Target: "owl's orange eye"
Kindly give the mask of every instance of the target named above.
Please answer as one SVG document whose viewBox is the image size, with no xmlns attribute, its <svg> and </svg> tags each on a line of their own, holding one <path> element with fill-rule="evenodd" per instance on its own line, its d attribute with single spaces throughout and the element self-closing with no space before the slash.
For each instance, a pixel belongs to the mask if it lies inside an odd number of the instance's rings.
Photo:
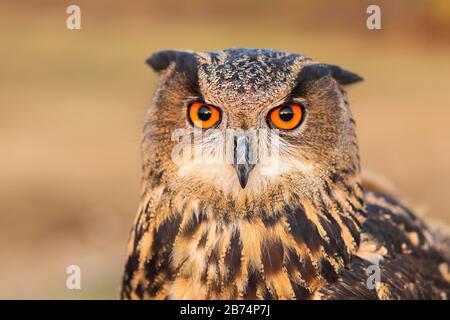
<svg viewBox="0 0 450 320">
<path fill-rule="evenodd" d="M 197 127 L 204 129 L 207 129 L 212 127 L 218 123 L 220 119 L 220 113 L 219 109 L 211 105 L 200 102 L 194 102 L 189 106 L 189 110 L 188 112 L 190 121 Z"/>
<path fill-rule="evenodd" d="M 272 123 L 276 128 L 286 130 L 290 130 L 296 128 L 300 123 L 302 119 L 303 112 L 301 106 L 297 104 L 292 104 L 290 105 L 284 105 L 274 108 L 276 109 L 271 110 L 269 114 L 269 118 Z"/>
</svg>

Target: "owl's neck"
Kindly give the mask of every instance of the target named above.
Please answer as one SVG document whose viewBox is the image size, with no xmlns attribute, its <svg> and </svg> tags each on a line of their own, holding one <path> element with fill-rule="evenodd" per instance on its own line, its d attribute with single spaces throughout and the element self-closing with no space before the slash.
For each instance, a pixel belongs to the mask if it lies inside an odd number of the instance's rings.
<svg viewBox="0 0 450 320">
<path fill-rule="evenodd" d="M 180 194 L 163 187 L 156 187 L 144 193 L 140 213 L 132 235 L 130 259 L 135 259 L 130 271 L 130 283 L 143 286 L 142 295 L 155 298 L 193 299 L 216 298 L 261 298 L 300 299 L 309 297 L 324 284 L 334 281 L 359 245 L 361 223 L 364 219 L 363 191 L 357 174 L 331 174 L 322 180 L 321 186 L 302 196 L 292 194 L 279 201 L 249 208 L 251 214 L 230 217 L 217 200 L 210 203 L 203 202 L 192 196 L 181 201 Z"/>
</svg>

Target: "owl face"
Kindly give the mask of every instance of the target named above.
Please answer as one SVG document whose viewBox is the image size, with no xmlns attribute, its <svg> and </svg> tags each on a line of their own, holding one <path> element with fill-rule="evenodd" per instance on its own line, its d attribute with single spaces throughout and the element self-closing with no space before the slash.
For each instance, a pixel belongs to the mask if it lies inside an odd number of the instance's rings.
<svg viewBox="0 0 450 320">
<path fill-rule="evenodd" d="M 308 188 L 338 166 L 358 167 L 357 159 L 358 153 L 352 120 L 343 86 L 361 80 L 359 76 L 332 65 L 320 64 L 304 56 L 269 50 L 249 49 L 228 49 L 215 52 L 189 52 L 163 51 L 155 54 L 146 62 L 162 75 L 159 86 L 152 105 L 146 127 L 146 142 L 143 151 L 149 162 L 162 166 L 170 182 L 185 186 L 195 186 L 196 190 L 215 190 L 234 197 L 244 194 L 255 196 L 277 186 L 295 185 L 299 189 Z"/>
</svg>

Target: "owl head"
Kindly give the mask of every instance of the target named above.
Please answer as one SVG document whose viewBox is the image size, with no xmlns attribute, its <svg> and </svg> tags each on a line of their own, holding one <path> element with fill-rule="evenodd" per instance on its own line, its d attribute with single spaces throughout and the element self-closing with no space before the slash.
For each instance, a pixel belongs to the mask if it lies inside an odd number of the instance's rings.
<svg viewBox="0 0 450 320">
<path fill-rule="evenodd" d="M 147 117 L 143 145 L 145 184 L 152 187 L 162 184 L 173 190 L 181 190 L 186 194 L 195 193 L 206 200 L 219 194 L 228 199 L 256 198 L 274 191 L 288 188 L 298 193 L 310 192 L 324 179 L 344 175 L 359 175 L 358 147 L 346 94 L 343 87 L 362 80 L 360 76 L 334 65 L 319 63 L 303 55 L 264 49 L 226 49 L 212 52 L 162 51 L 154 54 L 146 61 L 160 76 L 159 84 Z"/>
</svg>

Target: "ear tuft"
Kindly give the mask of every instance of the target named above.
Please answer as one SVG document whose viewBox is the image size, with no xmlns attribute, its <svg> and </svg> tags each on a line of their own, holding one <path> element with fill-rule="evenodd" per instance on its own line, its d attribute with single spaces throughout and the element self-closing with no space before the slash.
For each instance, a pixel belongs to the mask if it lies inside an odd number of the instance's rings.
<svg viewBox="0 0 450 320">
<path fill-rule="evenodd" d="M 338 66 L 334 65 L 327 65 L 330 70 L 332 77 L 338 81 L 341 85 L 346 85 L 351 84 L 365 80 L 362 77 L 357 74 L 343 69 Z"/>
<path fill-rule="evenodd" d="M 346 85 L 358 82 L 363 80 L 363 78 L 356 74 L 338 67 L 340 66 L 318 63 L 304 66 L 300 72 L 299 77 L 300 82 L 307 82 L 317 80 L 325 76 L 329 75 L 335 79 L 338 83 L 342 85 Z"/>
<path fill-rule="evenodd" d="M 160 51 L 152 54 L 146 61 L 146 62 L 154 71 L 158 72 L 163 70 L 167 68 L 172 61 L 175 61 L 176 57 L 176 51 L 166 50 L 164 51 Z"/>
<path fill-rule="evenodd" d="M 196 60 L 194 55 L 195 54 L 187 51 L 163 50 L 165 51 L 160 51 L 153 54 L 145 61 L 154 71 L 159 72 L 164 70 L 169 67 L 170 64 L 174 62 L 176 65 L 176 70 L 181 72 L 195 68 Z"/>
</svg>

